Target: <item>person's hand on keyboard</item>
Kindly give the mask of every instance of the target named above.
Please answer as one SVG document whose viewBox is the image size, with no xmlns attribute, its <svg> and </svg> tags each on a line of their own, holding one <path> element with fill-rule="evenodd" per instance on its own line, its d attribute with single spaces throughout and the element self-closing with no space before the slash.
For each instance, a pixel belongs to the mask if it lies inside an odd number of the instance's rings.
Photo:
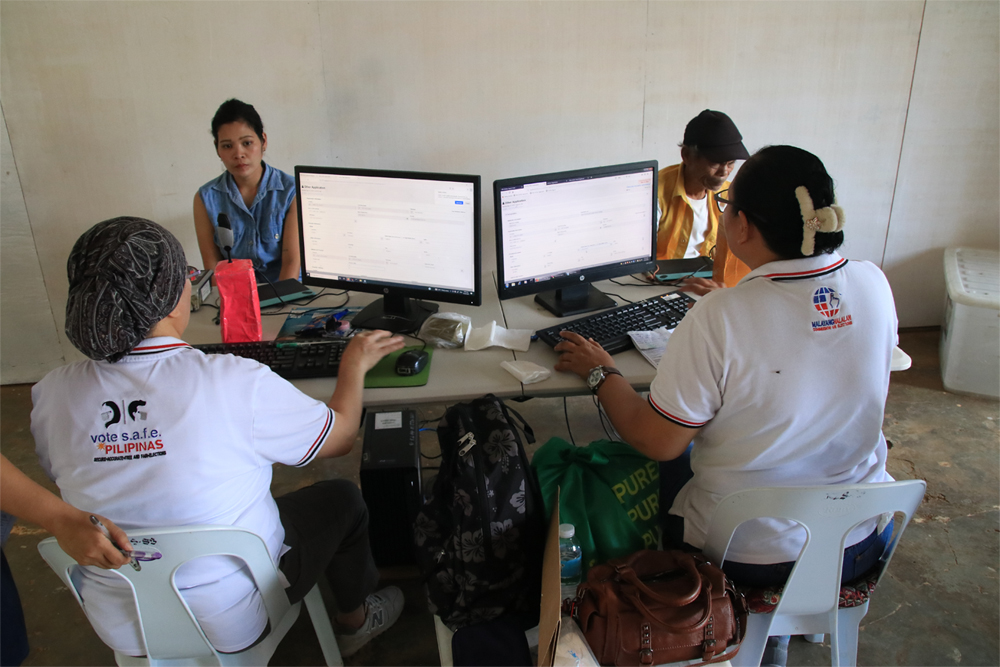
<svg viewBox="0 0 1000 667">
<path fill-rule="evenodd" d="M 560 357 L 554 367 L 558 371 L 574 373 L 582 379 L 586 380 L 590 370 L 600 365 L 615 366 L 612 357 L 600 345 L 592 339 L 587 339 L 573 332 L 563 331 L 560 335 L 565 339 L 554 347 L 555 351 L 560 353 Z"/>
<path fill-rule="evenodd" d="M 703 296 L 709 292 L 719 289 L 725 288 L 725 285 L 706 278 L 690 277 L 683 280 L 679 287 L 679 291 L 688 292 L 699 296 Z"/>
<path fill-rule="evenodd" d="M 374 367 L 383 357 L 403 347 L 405 342 L 402 336 L 393 336 L 390 332 L 382 330 L 373 330 L 369 331 L 360 331 L 354 335 L 344 352 L 340 364 L 342 373 L 345 368 L 354 365 L 360 366 L 362 374 Z"/>
</svg>

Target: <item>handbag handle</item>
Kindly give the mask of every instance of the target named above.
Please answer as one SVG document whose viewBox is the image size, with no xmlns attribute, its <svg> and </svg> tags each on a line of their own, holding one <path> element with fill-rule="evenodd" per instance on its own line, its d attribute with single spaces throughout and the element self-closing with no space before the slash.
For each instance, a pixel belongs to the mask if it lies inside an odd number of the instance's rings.
<svg viewBox="0 0 1000 667">
<path fill-rule="evenodd" d="M 702 578 L 695 561 L 690 555 L 681 553 L 642 551 L 634 554 L 622 563 L 614 565 L 616 572 L 621 579 L 633 585 L 639 591 L 656 601 L 668 606 L 677 607 L 687 606 L 695 601 L 701 592 L 702 584 Z M 666 597 L 654 592 L 642 581 L 639 575 L 635 570 L 634 565 L 645 554 L 657 554 L 656 558 L 661 560 L 669 555 L 673 568 L 665 565 L 655 568 L 655 571 L 647 574 L 661 574 L 674 571 L 678 566 L 686 572 L 692 582 L 692 586 L 690 590 L 675 597 Z M 646 556 L 647 560 L 655 556 Z"/>
<path fill-rule="evenodd" d="M 633 554 L 622 562 L 615 564 L 615 572 L 621 580 L 632 584 L 633 590 L 628 596 L 636 608 L 642 612 L 647 619 L 662 627 L 687 631 L 696 629 L 705 625 L 711 617 L 712 605 L 712 590 L 711 583 L 703 578 L 697 568 L 697 562 L 691 555 L 681 552 L 641 551 Z M 675 628 L 661 621 L 647 606 L 641 599 L 642 594 L 655 601 L 671 607 L 681 607 L 694 604 L 701 595 L 703 601 L 701 617 L 689 625 Z M 645 574 L 660 574 L 682 569 L 692 583 L 691 590 L 678 595 L 665 596 L 654 591 L 644 583 L 635 569 L 636 564 L 643 570 L 653 570 Z M 649 561 L 659 561 L 651 565 Z"/>
<path fill-rule="evenodd" d="M 712 588 L 710 582 L 706 582 L 706 586 L 701 590 L 704 594 L 700 596 L 703 601 L 703 612 L 701 618 L 688 625 L 682 626 L 676 626 L 670 625 L 661 620 L 655 613 L 651 611 L 641 599 L 638 591 L 634 591 L 628 596 L 635 607 L 642 612 L 646 619 L 662 627 L 672 630 L 685 632 L 695 630 L 701 628 L 709 621 L 712 611 Z"/>
</svg>

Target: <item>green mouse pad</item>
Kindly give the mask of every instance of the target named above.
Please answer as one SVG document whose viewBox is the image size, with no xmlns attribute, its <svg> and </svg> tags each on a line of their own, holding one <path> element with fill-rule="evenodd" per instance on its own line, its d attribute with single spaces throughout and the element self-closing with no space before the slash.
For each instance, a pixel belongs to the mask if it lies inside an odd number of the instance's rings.
<svg viewBox="0 0 1000 667">
<path fill-rule="evenodd" d="M 420 373 L 410 376 L 398 375 L 395 370 L 396 358 L 407 350 L 419 349 L 423 347 L 418 345 L 403 348 L 386 356 L 365 375 L 364 388 L 420 386 L 427 385 L 433 356 L 433 348 L 424 348 L 429 357 L 426 365 Z"/>
</svg>

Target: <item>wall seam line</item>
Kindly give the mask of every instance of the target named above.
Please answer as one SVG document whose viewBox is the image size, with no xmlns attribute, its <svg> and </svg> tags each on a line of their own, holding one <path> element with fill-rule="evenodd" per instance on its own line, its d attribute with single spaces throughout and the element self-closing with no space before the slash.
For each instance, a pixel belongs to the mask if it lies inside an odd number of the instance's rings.
<svg viewBox="0 0 1000 667">
<path fill-rule="evenodd" d="M 641 114 L 640 143 L 640 154 L 644 153 L 645 147 L 644 143 L 645 123 L 645 115 L 647 100 L 648 72 L 648 56 L 650 36 L 649 31 L 651 0 L 647 0 L 647 8 L 644 32 L 645 33 L 643 59 L 642 63 L 643 83 L 642 109 Z"/>
<path fill-rule="evenodd" d="M 909 88 L 901 138 L 896 172 L 892 190 L 889 215 L 886 228 L 880 267 L 884 272 L 888 247 L 897 189 L 898 189 L 904 148 L 914 84 L 921 44 L 923 27 L 925 19 L 928 0 L 924 0 L 913 63 L 910 86 Z"/>
<path fill-rule="evenodd" d="M 14 173 L 17 177 L 18 187 L 24 207 L 26 221 L 31 240 L 32 248 L 39 271 L 46 300 L 46 305 L 52 324 L 52 328 L 55 333 L 56 342 L 58 347 L 59 357 L 63 366 L 67 361 L 67 355 L 64 346 L 68 341 L 64 333 L 60 331 L 53 307 L 44 265 L 39 256 L 33 227 L 27 201 L 24 195 L 24 186 L 20 176 L 14 143 L 9 130 L 9 125 L 6 120 L 6 116 L 0 102 L 0 112 L 10 145 Z"/>
<path fill-rule="evenodd" d="M 334 106 L 329 99 L 329 93 L 326 69 L 326 61 L 324 43 L 324 36 L 322 20 L 322 11 L 318 2 L 314 4 L 316 15 L 316 24 L 318 28 L 319 52 L 322 86 L 323 84 L 323 102 L 327 110 L 328 127 L 331 129 L 329 137 L 329 153 L 331 160 L 331 164 L 335 164 L 336 157 L 335 153 L 335 142 L 333 129 L 335 119 L 331 117 L 333 113 Z"/>
</svg>

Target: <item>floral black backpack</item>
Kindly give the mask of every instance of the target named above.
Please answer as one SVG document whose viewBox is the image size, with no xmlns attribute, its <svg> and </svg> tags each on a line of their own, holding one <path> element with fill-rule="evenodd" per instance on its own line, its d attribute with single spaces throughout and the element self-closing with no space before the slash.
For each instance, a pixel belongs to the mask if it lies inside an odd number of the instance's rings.
<svg viewBox="0 0 1000 667">
<path fill-rule="evenodd" d="M 478 399 L 449 407 L 436 430 L 442 454 L 441 467 L 414 525 L 417 557 L 423 572 L 430 610 L 453 630 L 510 613 L 538 615 L 540 595 L 541 567 L 545 536 L 544 508 L 534 470 L 530 467 L 514 418 L 518 421 L 529 444 L 535 442 L 532 430 L 517 413 L 491 394 Z"/>
</svg>

